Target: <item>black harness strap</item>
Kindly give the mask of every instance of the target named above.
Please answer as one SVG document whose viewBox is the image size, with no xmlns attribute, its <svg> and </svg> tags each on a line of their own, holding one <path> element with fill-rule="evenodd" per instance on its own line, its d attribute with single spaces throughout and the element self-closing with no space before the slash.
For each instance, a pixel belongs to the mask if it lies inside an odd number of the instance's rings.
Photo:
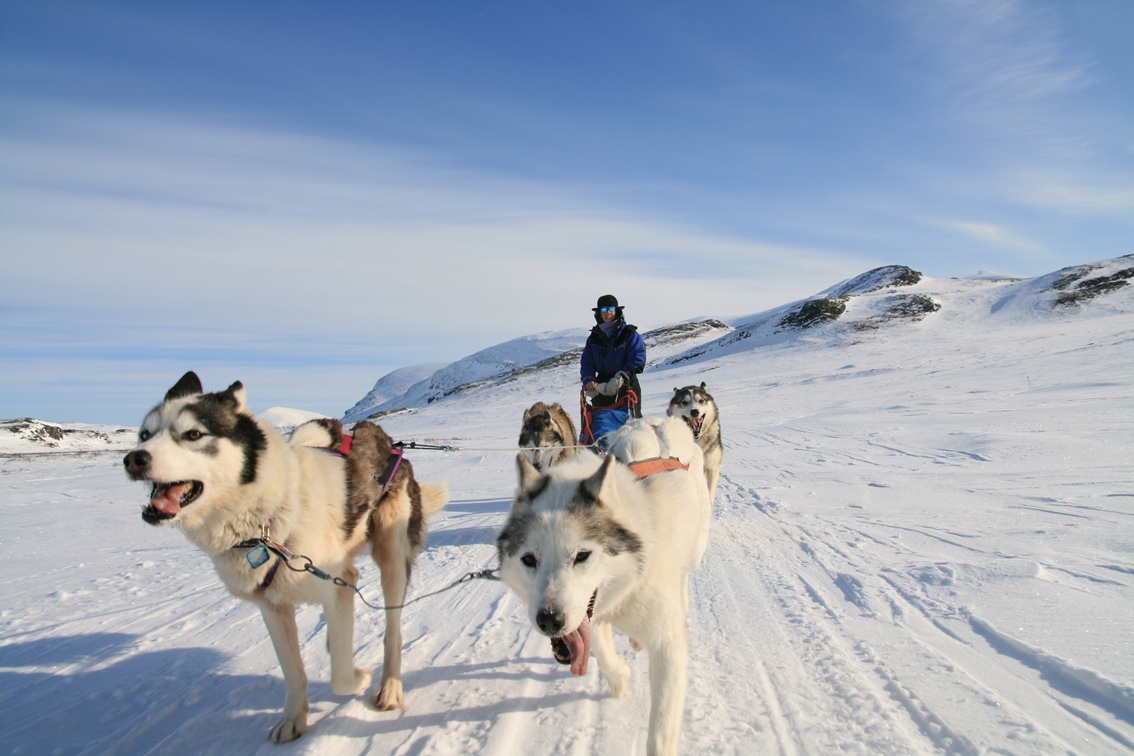
<svg viewBox="0 0 1134 756">
<path fill-rule="evenodd" d="M 403 453 L 401 448 L 395 446 L 391 451 L 385 468 L 382 474 L 376 480 L 382 485 L 382 489 L 379 500 L 385 496 L 389 489 L 393 479 L 403 459 Z"/>
</svg>

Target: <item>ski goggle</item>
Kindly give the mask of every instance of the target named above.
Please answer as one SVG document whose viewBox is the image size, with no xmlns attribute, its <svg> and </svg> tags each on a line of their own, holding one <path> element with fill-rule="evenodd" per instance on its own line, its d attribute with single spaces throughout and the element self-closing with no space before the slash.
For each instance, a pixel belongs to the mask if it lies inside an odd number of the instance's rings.
<svg viewBox="0 0 1134 756">
<path fill-rule="evenodd" d="M 603 307 L 598 309 L 599 313 L 615 312 L 617 309 L 617 307 Z"/>
</svg>

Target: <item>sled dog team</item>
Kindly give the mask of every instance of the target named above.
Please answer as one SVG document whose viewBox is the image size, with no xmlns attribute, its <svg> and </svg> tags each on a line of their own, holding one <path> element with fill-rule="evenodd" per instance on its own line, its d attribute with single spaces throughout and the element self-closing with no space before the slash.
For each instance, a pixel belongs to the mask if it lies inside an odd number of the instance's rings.
<svg viewBox="0 0 1134 756">
<path fill-rule="evenodd" d="M 308 695 L 294 610 L 301 602 L 321 605 L 326 619 L 332 690 L 338 695 L 364 694 L 371 686 L 372 673 L 353 667 L 353 588 L 360 574 L 353 562 L 368 545 L 380 572 L 386 622 L 382 675 L 373 704 L 382 711 L 402 708 L 400 615 L 415 558 L 425 542 L 427 520 L 448 502 L 445 486 L 417 482 L 411 464 L 380 426 L 360 421 L 347 436 L 338 420 L 320 419 L 299 426 L 289 440 L 248 410 L 244 387 L 238 382 L 219 392 L 205 393 L 197 374 L 188 372 L 141 422 L 137 446 L 123 458 L 127 476 L 152 486 L 142 519 L 153 526 L 173 522 L 210 560 L 231 594 L 258 605 L 282 670 L 286 691 L 282 715 L 268 736 L 278 744 L 296 739 L 307 730 Z M 575 427 L 561 406 L 537 403 L 524 413 L 517 460 L 518 486 L 507 520 L 497 539 L 501 579 L 525 601 L 534 628 L 560 644 L 572 674 L 585 675 L 592 650 L 615 698 L 626 693 L 631 669 L 613 648 L 612 627 L 628 635 L 634 647 L 648 652 L 651 704 L 647 741 L 649 754 L 676 754 L 685 697 L 687 656 L 688 574 L 698 567 L 707 544 L 710 513 L 721 464 L 720 428 L 715 403 L 703 384 L 675 389 L 665 417 L 631 420 L 608 438 L 606 456 L 575 450 Z"/>
</svg>

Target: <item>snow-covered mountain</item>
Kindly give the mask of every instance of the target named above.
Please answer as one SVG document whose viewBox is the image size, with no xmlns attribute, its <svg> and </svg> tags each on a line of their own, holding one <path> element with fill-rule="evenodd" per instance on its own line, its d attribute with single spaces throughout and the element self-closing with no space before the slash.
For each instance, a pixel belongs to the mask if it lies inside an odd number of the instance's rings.
<svg viewBox="0 0 1134 756">
<path fill-rule="evenodd" d="M 83 452 L 116 450 L 129 448 L 136 441 L 136 429 L 122 426 L 48 422 L 32 418 L 0 420 L 0 453 L 17 454 L 47 451 L 58 452 Z"/>
<path fill-rule="evenodd" d="M 650 332 L 650 365 L 641 377 L 646 414 L 663 414 L 671 388 L 706 381 L 721 408 L 725 454 L 705 561 L 690 581 L 690 680 L 680 752 L 724 754 L 1129 754 L 1134 748 L 1134 658 L 1129 649 L 1134 600 L 1134 256 L 1031 278 L 934 279 L 887 268 L 837 284 L 805 301 L 723 323 L 702 320 Z M 643 752 L 650 697 L 647 660 L 618 635 L 616 648 L 632 669 L 631 692 L 616 700 L 596 671 L 574 678 L 552 661 L 547 639 L 533 630 L 523 604 L 496 581 L 460 579 L 496 564 L 495 544 L 516 484 L 514 448 L 524 410 L 534 401 L 578 402 L 577 340 L 530 352 L 521 339 L 469 372 L 456 369 L 434 400 L 380 418 L 394 439 L 444 443 L 451 451 L 411 451 L 416 476 L 448 484 L 452 500 L 432 522 L 409 589 L 416 602 L 403 611 L 405 710 L 378 713 L 364 697 L 339 697 L 330 688 L 323 619 L 317 607 L 301 607 L 297 621 L 310 684 L 312 729 L 295 744 L 279 747 L 264 742 L 284 697 L 282 678 L 258 610 L 226 592 L 205 557 L 174 528 L 149 528 L 137 516 L 148 489 L 125 480 L 119 454 L 0 453 L 0 571 L 0 699 L 6 750 L 15 753 L 165 753 L 447 754 L 581 753 L 609 756 Z M 358 604 L 355 665 L 374 669 L 382 660 L 385 617 Z M 18 420 L 0 428 L 21 450 L 50 450 L 69 427 Z M 360 590 L 370 599 L 380 596 L 378 570 L 361 558 Z M 284 426 L 306 417 L 288 409 L 263 413 Z"/>
<path fill-rule="evenodd" d="M 1033 279 L 979 276 L 963 279 L 933 279 L 902 265 L 883 266 L 836 284 L 813 297 L 726 322 L 708 319 L 643 331 L 648 353 L 648 368 L 706 361 L 775 344 L 814 344 L 820 341 L 833 347 L 870 337 L 869 332 L 916 322 L 934 315 L 950 322 L 985 323 L 991 327 L 1017 317 L 1072 317 L 1080 304 L 1102 297 L 1092 312 L 1108 312 L 1107 293 L 1130 293 L 1129 282 L 1134 274 L 1134 254 L 1112 260 L 1071 267 Z M 392 411 L 422 407 L 458 394 L 511 381 L 533 370 L 555 381 L 577 365 L 588 329 L 573 329 L 518 338 L 477 353 L 442 368 L 422 366 L 395 371 L 379 380 L 372 391 L 343 415 L 344 422 L 378 418 Z M 555 379 L 547 374 L 556 369 Z"/>
<path fill-rule="evenodd" d="M 590 329 L 577 328 L 522 337 L 488 348 L 439 369 L 427 366 L 396 371 L 380 379 L 370 393 L 344 414 L 343 420 L 349 423 L 368 418 L 377 418 L 394 411 L 425 406 L 478 387 L 512 381 L 530 373 L 576 365 Z M 707 320 L 659 328 L 642 334 L 655 363 L 659 353 L 664 355 L 715 336 L 730 329 L 720 321 Z M 426 375 L 415 382 L 406 385 L 405 376 Z M 400 384 L 403 388 L 399 393 L 394 388 Z"/>
<path fill-rule="evenodd" d="M 751 315 L 723 320 L 707 318 L 643 331 L 648 353 L 647 371 L 686 363 L 695 364 L 774 345 L 839 347 L 870 337 L 872 331 L 915 323 L 931 316 L 952 323 L 991 327 L 1040 318 L 1093 317 L 1123 310 L 1133 290 L 1134 255 L 1071 267 L 1030 279 L 980 275 L 962 279 L 933 279 L 902 265 L 883 266 L 833 285 L 812 297 Z M 484 349 L 450 364 L 426 364 L 400 368 L 382 377 L 342 418 L 345 423 L 381 418 L 393 412 L 425 407 L 433 403 L 510 383 L 537 372 L 548 385 L 569 394 L 588 329 L 575 328 L 524 336 Z M 133 442 L 134 428 L 54 423 L 29 418 L 0 421 L 0 452 L 89 451 L 128 448 Z M 260 414 L 286 434 L 317 414 L 303 410 L 277 407 Z"/>
</svg>

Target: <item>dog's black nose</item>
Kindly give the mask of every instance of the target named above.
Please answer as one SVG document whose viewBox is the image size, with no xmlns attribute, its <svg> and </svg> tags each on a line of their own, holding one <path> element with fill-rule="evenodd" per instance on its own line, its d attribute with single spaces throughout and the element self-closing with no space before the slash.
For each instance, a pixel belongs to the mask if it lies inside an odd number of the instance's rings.
<svg viewBox="0 0 1134 756">
<path fill-rule="evenodd" d="M 565 618 L 563 612 L 556 612 L 546 609 L 541 609 L 536 616 L 536 623 L 541 632 L 550 636 L 557 636 L 561 634 L 564 628 Z"/>
<path fill-rule="evenodd" d="M 690 416 L 694 418 L 698 417 L 699 415 L 699 410 L 697 409 L 694 409 L 690 410 Z"/>
<path fill-rule="evenodd" d="M 124 458 L 123 462 L 128 474 L 133 475 L 138 475 L 143 473 L 148 467 L 152 458 L 149 452 L 142 450 L 136 450 L 128 453 Z"/>
</svg>

